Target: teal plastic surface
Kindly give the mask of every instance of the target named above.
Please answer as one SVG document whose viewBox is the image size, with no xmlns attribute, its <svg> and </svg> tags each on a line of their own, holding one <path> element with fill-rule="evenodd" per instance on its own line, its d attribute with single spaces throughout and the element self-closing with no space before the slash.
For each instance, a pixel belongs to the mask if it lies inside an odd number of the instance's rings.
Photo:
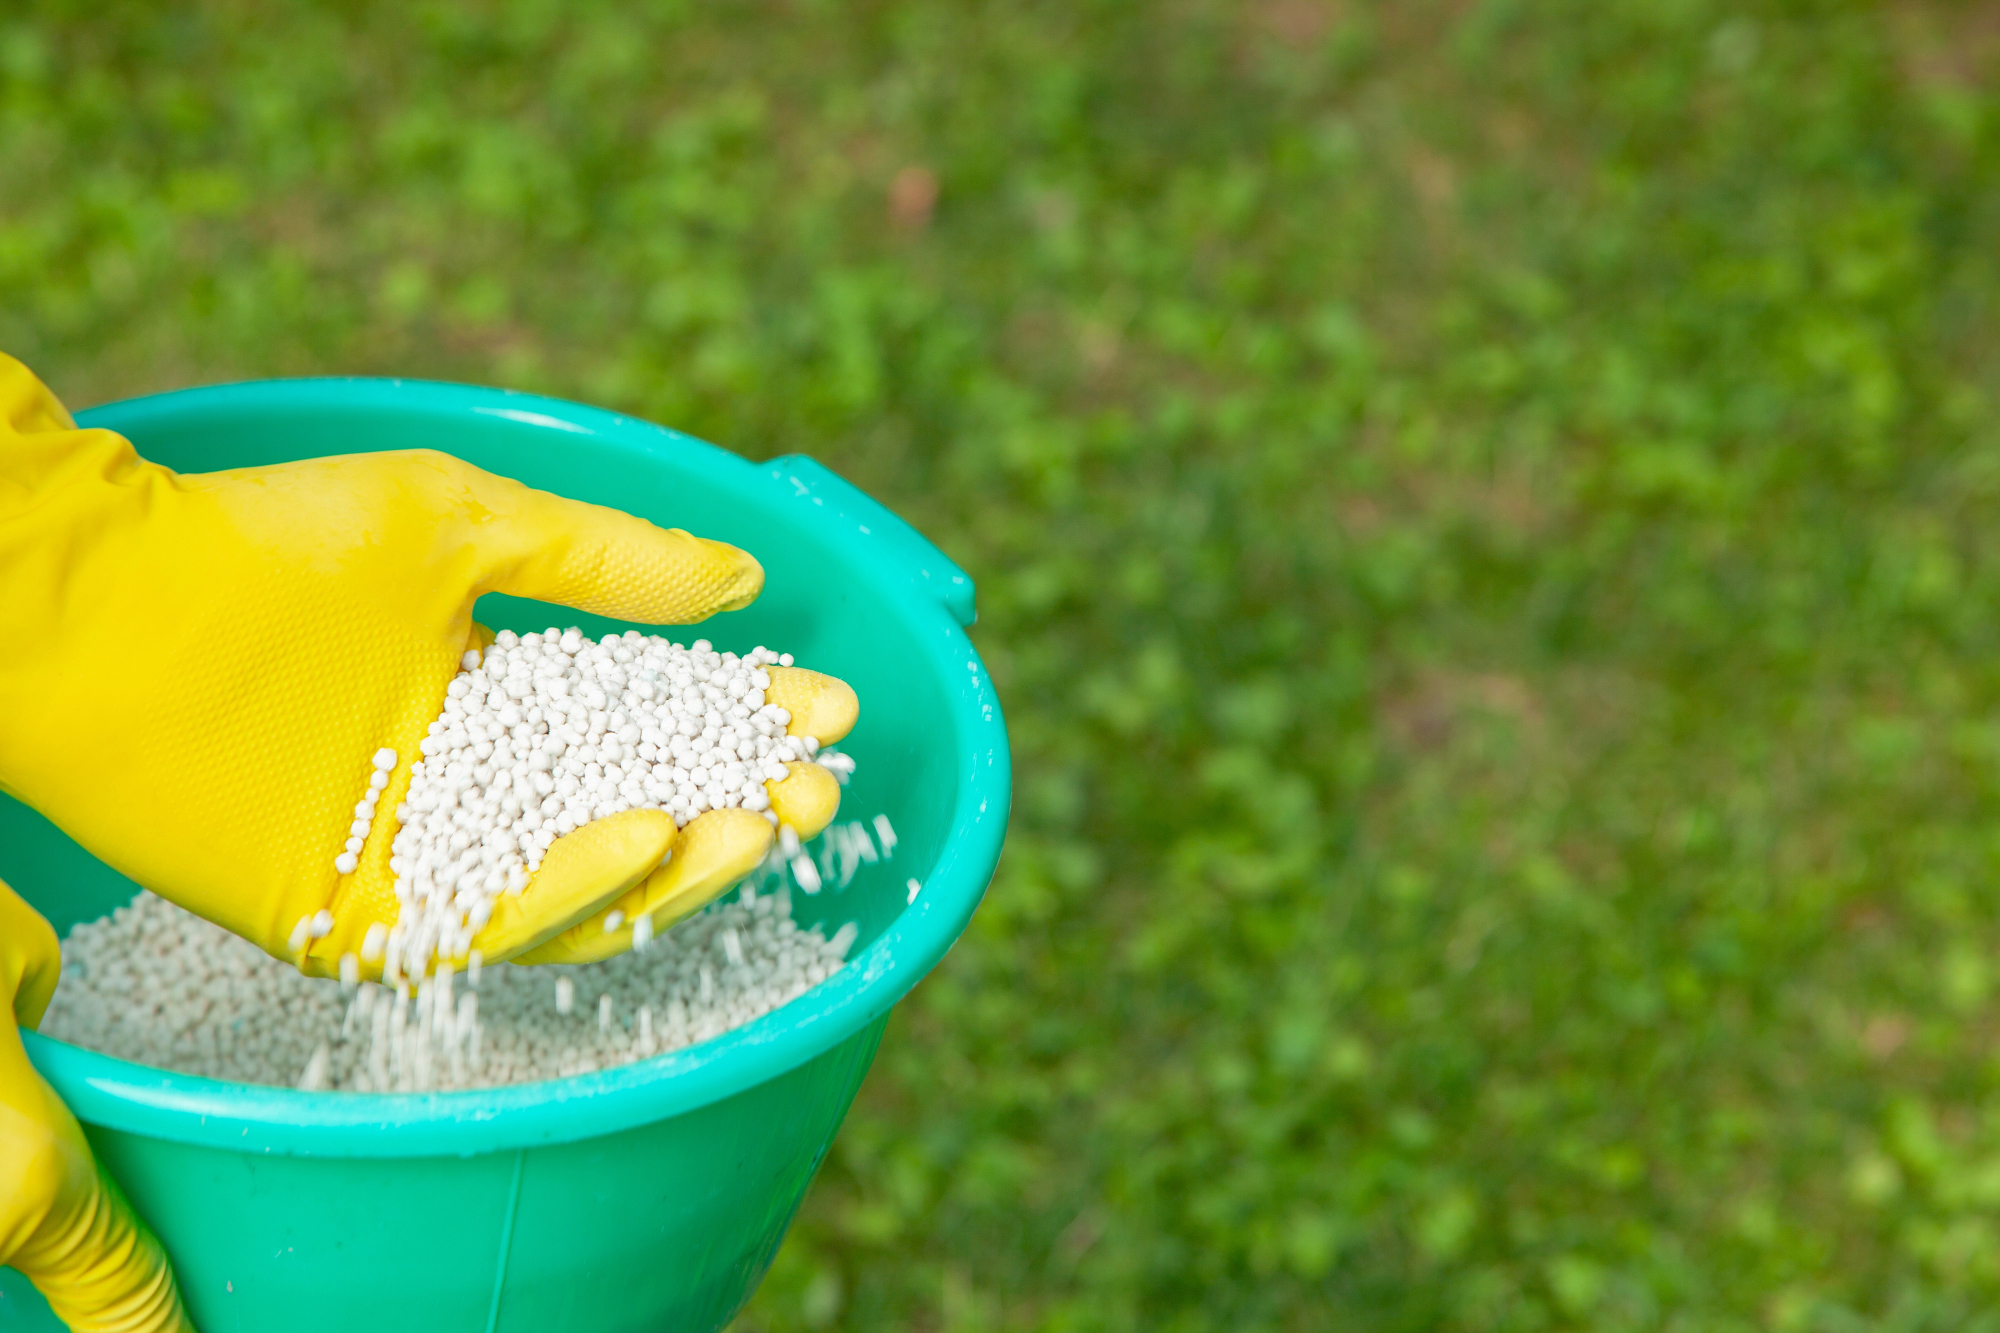
<svg viewBox="0 0 2000 1333">
<path fill-rule="evenodd" d="M 852 682 L 862 702 L 860 723 L 842 746 L 859 764 L 842 802 L 841 823 L 888 815 L 898 839 L 892 855 L 793 903 L 802 921 L 860 929 L 850 965 L 802 999 L 712 1042 L 620 1069 L 558 1082 L 435 1095 L 317 1095 L 213 1081 L 139 1066 L 24 1033 L 31 1059 L 82 1120 L 95 1149 L 166 1246 L 203 1332 L 370 1329 L 462 1333 L 718 1329 L 729 1321 L 760 1278 L 866 1072 L 891 1006 L 940 960 L 976 909 L 998 858 L 1010 801 L 1010 759 L 997 698 L 962 628 L 973 619 L 972 581 L 908 525 L 813 460 L 792 455 L 761 467 L 674 431 L 575 404 L 494 390 L 422 382 L 332 379 L 264 382 L 184 391 L 92 409 L 80 422 L 124 432 L 145 456 L 187 473 L 342 453 L 434 447 L 538 487 L 743 545 L 765 564 L 767 589 L 754 606 L 670 635 L 742 651 L 762 641 Z M 0 874 L 63 930 L 127 900 L 135 889 L 31 810 L 0 797 Z M 595 634 L 629 625 L 492 594 L 477 611 L 495 629 L 581 624 Z M 19 1274 L 0 1268 L 0 1330 L 59 1328 Z M 839 868 L 825 838 L 814 848 L 830 871 Z"/>
</svg>

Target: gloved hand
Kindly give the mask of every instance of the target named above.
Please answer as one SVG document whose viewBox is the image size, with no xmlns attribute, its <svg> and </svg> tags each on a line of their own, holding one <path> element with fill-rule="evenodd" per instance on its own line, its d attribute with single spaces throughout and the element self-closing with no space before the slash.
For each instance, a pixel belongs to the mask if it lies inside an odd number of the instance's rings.
<svg viewBox="0 0 2000 1333">
<path fill-rule="evenodd" d="M 101 859 L 147 887 L 318 975 L 333 975 L 373 925 L 397 918 L 389 851 L 412 760 L 466 649 L 484 641 L 470 614 L 475 598 L 493 589 L 645 623 L 687 623 L 748 604 L 762 588 L 762 568 L 745 552 L 611 510 L 556 497 L 430 451 L 349 456 L 188 476 L 143 461 L 119 435 L 81 429 L 23 365 L 0 355 L 0 642 L 0 787 L 34 806 Z M 491 962 L 519 956 L 581 922 L 594 921 L 606 953 L 629 947 L 630 931 L 603 932 L 599 914 L 617 899 L 667 925 L 746 875 L 769 850 L 771 825 L 742 811 L 710 811 L 680 831 L 666 812 L 633 810 L 585 825 L 555 843 L 523 894 L 503 897 L 473 945 Z M 766 696 L 793 709 L 792 731 L 831 743 L 854 722 L 854 693 L 833 679 L 796 670 Z M 809 837 L 832 819 L 838 784 L 817 765 L 801 765 L 769 790 L 778 817 Z M 335 868 L 378 749 L 399 755 L 353 874 Z M 330 929 L 298 931 L 324 909 Z"/>
<path fill-rule="evenodd" d="M 162 1247 L 133 1213 L 114 1183 L 97 1165 L 75 1119 L 28 1062 L 16 1024 L 37 1025 L 54 991 L 60 966 L 56 937 L 48 924 L 4 884 L 0 882 L 0 1262 L 21 1270 L 40 1290 L 58 1316 L 80 1333 L 192 1333 Z"/>
</svg>

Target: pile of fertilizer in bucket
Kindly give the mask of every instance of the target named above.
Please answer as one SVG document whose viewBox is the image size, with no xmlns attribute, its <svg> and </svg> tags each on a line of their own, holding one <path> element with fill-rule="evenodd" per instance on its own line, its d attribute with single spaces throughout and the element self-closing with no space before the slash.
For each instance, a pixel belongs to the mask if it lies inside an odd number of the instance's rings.
<svg viewBox="0 0 2000 1333">
<path fill-rule="evenodd" d="M 759 896 L 749 887 L 655 939 L 650 948 L 587 965 L 471 968 L 454 988 L 449 969 L 417 991 L 310 978 L 253 945 L 148 892 L 101 920 L 75 925 L 62 944 L 62 979 L 40 1029 L 46 1035 L 123 1059 L 214 1078 L 313 1090 L 414 1091 L 485 1087 L 563 1077 L 610 1068 L 713 1038 L 797 997 L 838 970 L 856 935 L 850 924 L 828 941 L 817 927 L 801 930 L 791 919 L 788 889 Z"/>
</svg>

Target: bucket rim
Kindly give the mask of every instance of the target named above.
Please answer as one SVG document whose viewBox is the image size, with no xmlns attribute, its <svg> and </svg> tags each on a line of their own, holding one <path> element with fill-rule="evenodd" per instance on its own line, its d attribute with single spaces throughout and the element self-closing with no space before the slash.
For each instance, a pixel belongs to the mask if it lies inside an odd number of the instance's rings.
<svg viewBox="0 0 2000 1333">
<path fill-rule="evenodd" d="M 609 1070 L 558 1080 L 443 1093 L 308 1093 L 166 1071 L 95 1052 L 24 1029 L 21 1035 L 31 1061 L 82 1122 L 156 1139 L 258 1154 L 370 1158 L 468 1156 L 587 1139 L 678 1116 L 767 1081 L 830 1051 L 883 1015 L 938 963 L 967 926 L 997 866 L 1011 801 L 1011 760 L 1000 700 L 960 620 L 970 620 L 971 582 L 955 564 L 880 504 L 811 459 L 789 455 L 762 466 L 680 431 L 584 404 L 507 389 L 401 378 L 314 377 L 262 380 L 184 389 L 113 402 L 76 413 L 78 426 L 132 433 L 188 416 L 291 411 L 392 410 L 417 415 L 499 417 L 523 429 L 594 437 L 642 455 L 693 457 L 707 482 L 756 504 L 792 503 L 783 516 L 843 549 L 872 581 L 910 594 L 888 600 L 947 697 L 960 778 L 939 857 L 914 901 L 833 977 L 782 1007 L 709 1041 Z"/>
</svg>

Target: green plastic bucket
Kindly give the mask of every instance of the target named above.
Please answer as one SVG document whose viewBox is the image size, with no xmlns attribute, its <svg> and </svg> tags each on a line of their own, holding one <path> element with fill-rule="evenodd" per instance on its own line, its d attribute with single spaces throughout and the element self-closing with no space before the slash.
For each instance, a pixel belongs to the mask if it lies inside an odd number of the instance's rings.
<svg viewBox="0 0 2000 1333">
<path fill-rule="evenodd" d="M 328 379 L 266 382 L 183 391 L 92 409 L 81 422 L 125 433 L 146 457 L 189 473 L 376 449 L 437 448 L 532 485 L 743 545 L 765 564 L 768 585 L 755 606 L 705 622 L 700 634 L 737 651 L 765 641 L 852 682 L 862 702 L 860 722 L 843 746 L 859 763 L 843 801 L 841 823 L 888 815 L 897 844 L 873 864 L 819 850 L 833 876 L 817 896 L 792 895 L 801 921 L 859 927 L 849 967 L 796 1002 L 711 1042 L 593 1076 L 494 1090 L 426 1095 L 313 1095 L 161 1072 L 24 1033 L 30 1058 L 81 1119 L 94 1149 L 170 1252 L 192 1315 L 204 1333 L 374 1329 L 448 1333 L 718 1329 L 734 1315 L 762 1275 L 865 1074 L 892 1005 L 938 962 L 969 921 L 997 862 L 1010 802 L 1010 758 L 997 698 L 963 630 L 974 614 L 971 580 L 913 529 L 825 468 L 797 455 L 759 466 L 687 436 L 600 410 L 503 391 L 420 382 Z M 31 811 L 0 796 L 0 873 L 61 930 L 125 902 L 135 889 Z M 477 608 L 485 624 L 522 630 L 576 622 L 596 634 L 627 625 L 495 594 Z M 20 1274 L 0 1268 L 0 1329 L 60 1327 Z"/>
</svg>

